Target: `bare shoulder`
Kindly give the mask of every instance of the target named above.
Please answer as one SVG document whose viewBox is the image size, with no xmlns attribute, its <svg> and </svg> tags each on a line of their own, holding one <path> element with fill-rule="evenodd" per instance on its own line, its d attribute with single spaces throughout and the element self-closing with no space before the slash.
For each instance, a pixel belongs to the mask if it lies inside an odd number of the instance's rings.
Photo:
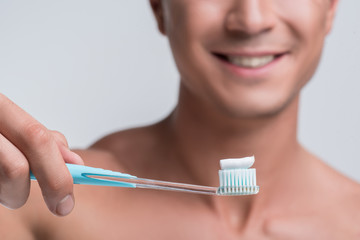
<svg viewBox="0 0 360 240">
<path fill-rule="evenodd" d="M 148 163 L 155 159 L 159 158 L 159 155 L 164 152 L 164 150 L 169 143 L 166 138 L 166 131 L 163 123 L 161 121 L 160 123 L 144 127 L 135 128 L 117 132 L 104 137 L 96 142 L 86 150 L 76 151 L 84 158 L 86 165 L 102 167 L 109 167 L 110 169 L 126 171 L 128 170 L 133 171 L 141 171 L 141 169 L 146 168 Z"/>
<path fill-rule="evenodd" d="M 317 158 L 315 159 L 318 167 L 313 169 L 319 172 L 315 174 L 318 176 L 318 182 L 320 182 L 326 190 L 330 192 L 339 198 L 345 201 L 349 204 L 352 202 L 360 209 L 360 194 L 360 183 L 346 176 Z M 322 178 L 322 180 L 319 179 Z"/>
<path fill-rule="evenodd" d="M 330 202 L 329 207 L 333 208 L 324 210 L 331 214 L 327 215 L 334 220 L 330 221 L 333 223 L 334 229 L 339 229 L 339 233 L 342 232 L 344 233 L 338 235 L 345 239 L 360 239 L 360 184 L 351 179 L 338 173 L 338 176 L 334 177 L 334 179 L 329 181 L 332 186 L 332 198 L 324 199 L 325 205 L 326 207 L 326 201 Z"/>
<path fill-rule="evenodd" d="M 339 228 L 345 234 L 346 232 L 346 239 L 360 239 L 360 184 L 354 180 L 344 175 L 321 161 L 316 162 L 319 164 L 318 171 L 318 179 L 315 181 L 319 183 L 317 191 L 319 198 L 322 203 L 322 208 L 325 216 L 327 216 L 326 222 L 328 220 L 335 229 Z"/>
<path fill-rule="evenodd" d="M 329 166 L 318 158 L 310 154 L 306 154 L 304 159 L 305 166 L 296 170 L 301 171 L 300 178 L 297 174 L 295 179 L 302 179 L 293 185 L 295 187 L 286 191 L 290 200 L 280 206 L 278 213 L 267 221 L 267 229 L 272 235 L 282 239 L 341 239 L 356 240 L 360 239 L 360 185 L 355 181 L 345 176 Z"/>
<path fill-rule="evenodd" d="M 93 144 L 89 149 L 98 149 L 107 150 L 114 153 L 116 156 L 120 153 L 130 153 L 139 152 L 139 148 L 150 148 L 154 147 L 165 131 L 165 122 L 159 122 L 159 123 L 152 125 L 142 127 L 134 128 L 116 132 L 108 135 L 100 139 Z"/>
<path fill-rule="evenodd" d="M 341 201 L 342 204 L 339 203 L 339 207 L 341 206 L 345 208 L 349 207 L 353 210 L 360 210 L 360 191 L 360 184 L 354 180 L 346 176 L 338 171 L 327 164 L 322 160 L 315 156 L 309 154 L 309 158 L 311 162 L 309 169 L 311 176 L 311 180 L 314 184 L 315 190 L 322 194 L 318 195 L 324 197 L 330 201 L 332 200 L 337 201 Z"/>
<path fill-rule="evenodd" d="M 360 238 L 360 184 L 357 182 L 347 177 L 340 174 L 338 188 L 343 188 L 343 190 L 338 192 L 339 196 L 339 205 L 342 205 L 341 209 L 343 210 L 344 218 L 350 220 L 348 221 L 355 225 L 353 226 L 357 229 L 359 240 Z"/>
</svg>

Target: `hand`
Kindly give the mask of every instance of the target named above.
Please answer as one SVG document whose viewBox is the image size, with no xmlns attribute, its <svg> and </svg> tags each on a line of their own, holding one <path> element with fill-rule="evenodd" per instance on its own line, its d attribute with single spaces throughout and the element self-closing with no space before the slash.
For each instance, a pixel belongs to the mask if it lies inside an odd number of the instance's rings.
<svg viewBox="0 0 360 240">
<path fill-rule="evenodd" d="M 0 93 L 0 203 L 5 206 L 12 209 L 16 209 L 24 205 L 29 195 L 30 189 L 30 183 L 29 172 L 30 168 L 37 179 L 41 189 L 45 201 L 50 211 L 56 215 L 60 216 L 64 216 L 70 213 L 74 206 L 73 181 L 65 163 L 83 164 L 81 157 L 69 150 L 66 139 L 61 133 L 49 130 L 37 121 L 5 96 Z"/>
</svg>

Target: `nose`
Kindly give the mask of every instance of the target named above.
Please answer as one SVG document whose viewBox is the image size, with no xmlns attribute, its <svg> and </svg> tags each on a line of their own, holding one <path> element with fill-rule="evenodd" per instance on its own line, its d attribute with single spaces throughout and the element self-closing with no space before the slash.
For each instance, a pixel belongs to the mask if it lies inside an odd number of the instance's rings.
<svg viewBox="0 0 360 240">
<path fill-rule="evenodd" d="M 271 8 L 271 0 L 233 0 L 232 5 L 226 17 L 226 30 L 232 33 L 236 33 L 249 36 L 257 35 L 270 30 L 273 28 L 275 21 L 274 15 Z"/>
</svg>

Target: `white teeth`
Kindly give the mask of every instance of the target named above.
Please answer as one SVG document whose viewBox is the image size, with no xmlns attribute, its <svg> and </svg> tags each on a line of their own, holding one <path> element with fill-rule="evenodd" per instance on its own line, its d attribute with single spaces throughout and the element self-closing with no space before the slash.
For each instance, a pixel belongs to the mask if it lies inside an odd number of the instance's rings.
<svg viewBox="0 0 360 240">
<path fill-rule="evenodd" d="M 229 62 L 233 64 L 241 67 L 254 68 L 258 68 L 264 66 L 274 60 L 275 56 L 273 55 L 269 55 L 265 56 L 252 57 L 244 56 L 228 56 L 228 58 Z"/>
</svg>

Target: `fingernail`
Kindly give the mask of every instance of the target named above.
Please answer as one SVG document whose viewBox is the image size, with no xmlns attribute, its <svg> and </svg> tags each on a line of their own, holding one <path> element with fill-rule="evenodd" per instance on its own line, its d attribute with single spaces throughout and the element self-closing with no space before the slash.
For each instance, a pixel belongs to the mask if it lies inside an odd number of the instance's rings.
<svg viewBox="0 0 360 240">
<path fill-rule="evenodd" d="M 69 194 L 58 203 L 56 209 L 56 214 L 60 216 L 65 216 L 69 214 L 72 210 L 74 206 L 74 199 L 72 194 Z"/>
</svg>

